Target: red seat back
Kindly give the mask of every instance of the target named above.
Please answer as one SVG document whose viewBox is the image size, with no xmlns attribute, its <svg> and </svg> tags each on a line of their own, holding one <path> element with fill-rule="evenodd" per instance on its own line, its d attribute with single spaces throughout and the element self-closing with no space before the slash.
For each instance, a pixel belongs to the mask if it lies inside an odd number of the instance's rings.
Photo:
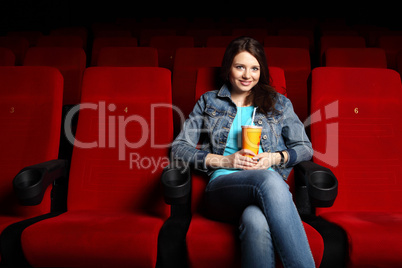
<svg viewBox="0 0 402 268">
<path fill-rule="evenodd" d="M 293 48 L 299 48 L 310 49 L 310 43 L 308 37 L 304 36 L 287 36 L 281 35 L 283 36 L 279 36 L 269 35 L 271 36 L 266 36 L 264 39 L 264 47 L 272 47 Z"/>
<path fill-rule="evenodd" d="M 387 64 L 386 55 L 384 50 L 380 48 L 328 48 L 325 54 L 325 66 L 330 67 L 357 67 L 380 68 L 387 68 Z"/>
<path fill-rule="evenodd" d="M 83 39 L 79 36 L 67 35 L 50 35 L 46 36 L 42 36 L 38 38 L 36 47 L 74 47 L 86 49 L 85 48 Z"/>
<path fill-rule="evenodd" d="M 72 47 L 33 47 L 28 49 L 24 62 L 24 66 L 49 66 L 58 68 L 62 74 L 64 79 L 64 87 L 63 104 L 76 104 L 80 102 L 82 81 L 83 73 L 86 67 L 86 54 L 82 48 Z"/>
<path fill-rule="evenodd" d="M 16 58 L 16 65 L 22 65 L 25 54 L 29 47 L 29 43 L 27 39 L 23 37 L 17 36 L 3 36 L 1 37 L 0 38 L 0 47 L 3 47 L 8 48 L 12 50 Z"/>
<path fill-rule="evenodd" d="M 339 48 L 349 48 L 366 47 L 366 42 L 363 36 L 351 36 L 347 35 L 343 36 L 335 35 L 325 35 L 320 38 L 320 63 L 322 64 L 323 57 L 327 49 L 330 48 L 334 47 Z"/>
<path fill-rule="evenodd" d="M 2 47 L 0 47 L 0 66 L 14 66 L 15 64 L 15 56 L 11 49 Z"/>
<path fill-rule="evenodd" d="M 387 58 L 388 68 L 396 70 L 397 69 L 397 65 L 396 61 L 397 55 L 402 49 L 402 36 L 398 35 L 383 35 L 378 38 L 378 47 L 379 47 L 385 50 L 386 56 Z"/>
<path fill-rule="evenodd" d="M 285 74 L 287 90 L 287 96 L 292 102 L 296 113 L 303 122 L 307 118 L 309 113 L 308 106 L 308 90 L 307 86 L 309 77 L 311 72 L 310 54 L 308 49 L 296 48 L 287 48 L 269 47 L 264 49 L 267 56 L 268 66 L 274 66 L 282 68 L 284 70 Z"/>
<path fill-rule="evenodd" d="M 176 52 L 173 74 L 173 104 L 179 108 L 185 117 L 187 117 L 193 108 L 194 103 L 196 79 L 197 69 L 200 67 L 216 67 L 221 66 L 225 48 L 179 48 Z M 175 133 L 181 126 L 179 118 L 175 117 Z M 174 116 L 178 116 L 176 112 Z"/>
<path fill-rule="evenodd" d="M 2 173 L 0 177 L 0 199 L 2 204 L 0 208 L 0 214 L 10 216 L 32 216 L 50 212 L 50 201 L 49 196 L 45 195 L 45 199 L 40 205 L 33 207 L 23 207 L 18 205 L 12 187 L 12 180 L 22 168 L 58 158 L 62 107 L 63 77 L 57 69 L 49 67 L 36 67 L 12 66 L 10 67 L 0 67 L 0 103 L 2 110 L 0 114 L 0 125 L 2 130 L 0 136 L 0 166 Z"/>
<path fill-rule="evenodd" d="M 68 211 L 87 210 L 103 210 L 126 211 L 138 213 L 147 212 L 166 217 L 168 213 L 168 207 L 163 201 L 163 196 L 159 188 L 159 181 L 163 167 L 168 164 L 168 148 L 173 139 L 173 135 L 171 103 L 171 75 L 168 70 L 156 67 L 89 67 L 85 72 L 83 83 L 82 100 L 72 158 L 69 182 L 68 197 Z"/>
<path fill-rule="evenodd" d="M 402 88 L 399 74 L 391 69 L 322 67 L 312 70 L 312 92 L 311 107 L 312 111 L 311 138 L 314 151 L 314 161 L 328 167 L 333 171 L 339 182 L 339 192 L 333 208 L 319 209 L 318 212 L 329 211 L 402 211 L 401 204 L 402 200 L 401 165 L 401 145 L 400 134 L 402 130 L 402 126 L 400 121 Z"/>
<path fill-rule="evenodd" d="M 156 48 L 158 52 L 158 62 L 160 67 L 166 68 L 172 71 L 174 62 L 176 49 L 186 47 L 194 47 L 194 38 L 191 36 L 166 35 L 166 36 L 152 36 L 150 39 L 150 47 Z"/>
<path fill-rule="evenodd" d="M 49 35 L 54 36 L 59 36 L 57 35 L 66 36 L 80 36 L 83 41 L 83 47 L 87 49 L 88 32 L 87 28 L 82 26 L 72 26 L 70 27 L 62 27 L 54 29 L 50 31 Z"/>
<path fill-rule="evenodd" d="M 105 47 L 100 49 L 98 57 L 97 65 L 101 66 L 140 67 L 158 67 L 158 54 L 156 49 L 148 47 Z"/>
<path fill-rule="evenodd" d="M 95 66 L 97 65 L 97 61 L 100 49 L 104 47 L 136 47 L 138 46 L 138 42 L 137 38 L 131 37 L 99 37 L 94 39 L 92 47 L 91 60 L 91 66 Z"/>
</svg>

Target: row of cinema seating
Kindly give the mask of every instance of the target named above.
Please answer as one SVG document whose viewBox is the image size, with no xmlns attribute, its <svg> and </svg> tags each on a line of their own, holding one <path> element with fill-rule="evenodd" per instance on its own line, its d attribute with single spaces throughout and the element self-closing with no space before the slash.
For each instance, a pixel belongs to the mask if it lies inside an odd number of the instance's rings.
<svg viewBox="0 0 402 268">
<path fill-rule="evenodd" d="M 71 160 L 58 159 L 60 130 L 62 125 L 62 103 L 63 79 L 59 71 L 53 67 L 35 66 L 0 67 L 1 111 L 0 120 L 3 127 L 1 139 L 1 177 L 0 244 L 1 264 L 5 266 L 64 267 L 216 267 L 239 267 L 239 242 L 236 238 L 236 226 L 206 218 L 202 212 L 202 193 L 207 180 L 202 174 L 184 172 L 174 164 L 167 168 L 169 144 L 173 138 L 173 110 L 165 105 L 155 106 L 156 103 L 171 104 L 171 73 L 162 67 L 91 67 L 86 69 L 83 77 L 82 102 L 91 105 L 80 108 L 76 133 L 76 140 Z M 402 230 L 400 144 L 399 134 L 401 130 L 400 114 L 402 86 L 399 74 L 393 70 L 372 68 L 319 67 L 312 70 L 311 93 L 311 138 L 315 152 L 313 161 L 296 166 L 294 175 L 288 182 L 302 218 L 317 267 L 398 267 L 402 265 L 402 259 L 399 253 Z M 216 68 L 201 68 L 197 80 L 197 96 L 215 85 Z M 273 85 L 281 92 L 286 88 L 285 72 L 280 68 L 270 67 Z"/>
<path fill-rule="evenodd" d="M 191 111 L 192 105 L 188 100 L 194 96 L 196 69 L 200 67 L 220 66 L 224 48 L 235 36 L 207 36 L 208 47 L 194 47 L 194 36 L 150 36 L 150 45 L 145 47 L 139 46 L 136 38 L 127 36 L 111 37 L 99 37 L 94 39 L 90 51 L 86 50 L 84 44 L 89 43 L 86 31 L 79 32 L 85 39 L 75 36 L 60 35 L 68 30 L 62 28 L 51 35 L 39 37 L 31 48 L 26 39 L 23 43 L 24 36 L 12 36 L 0 37 L 0 46 L 8 47 L 0 49 L 0 61 L 4 65 L 13 65 L 13 55 L 9 49 L 13 48 L 17 59 L 14 65 L 41 65 L 57 67 L 62 73 L 65 79 L 64 104 L 76 104 L 80 102 L 80 94 L 83 71 L 89 66 L 157 66 L 166 68 L 172 71 L 173 103 L 186 115 Z M 378 38 L 381 47 L 367 47 L 365 39 L 361 36 L 336 36 L 326 35 L 321 37 L 320 48 L 320 65 L 331 66 L 372 67 L 393 69 L 398 70 L 402 57 L 402 53 L 398 53 L 398 46 L 402 40 L 401 36 L 382 36 Z M 307 81 L 313 66 L 311 44 L 306 36 L 267 36 L 264 40 L 269 65 L 284 68 L 287 81 L 287 89 L 289 97 L 293 100 L 296 112 L 303 122 L 308 118 Z M 180 120 L 175 113 L 175 130 L 176 134 L 180 126 Z"/>
</svg>

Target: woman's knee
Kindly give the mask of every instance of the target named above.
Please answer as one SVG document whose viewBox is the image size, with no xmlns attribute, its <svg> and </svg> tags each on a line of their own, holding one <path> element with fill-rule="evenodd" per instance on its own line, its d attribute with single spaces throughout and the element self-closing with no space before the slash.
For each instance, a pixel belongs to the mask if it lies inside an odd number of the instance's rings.
<svg viewBox="0 0 402 268">
<path fill-rule="evenodd" d="M 265 216 L 259 207 L 254 205 L 249 205 L 243 212 L 241 216 L 240 222 L 240 226 L 241 238 L 246 236 L 253 239 L 264 237 L 267 237 L 270 233 L 269 227 Z"/>
</svg>

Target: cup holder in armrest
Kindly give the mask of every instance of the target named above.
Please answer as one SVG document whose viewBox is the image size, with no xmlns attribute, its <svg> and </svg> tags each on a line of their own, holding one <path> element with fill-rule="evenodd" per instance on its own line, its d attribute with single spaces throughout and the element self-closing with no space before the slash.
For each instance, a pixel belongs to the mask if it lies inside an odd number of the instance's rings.
<svg viewBox="0 0 402 268">
<path fill-rule="evenodd" d="M 163 174 L 161 180 L 163 185 L 164 191 L 164 195 L 166 203 L 171 204 L 181 204 L 186 202 L 190 194 L 191 190 L 191 184 L 190 173 L 188 170 L 184 169 L 170 168 L 172 169 L 166 169 Z"/>
<path fill-rule="evenodd" d="M 336 177 L 330 172 L 328 172 L 321 170 L 315 171 L 310 174 L 308 180 L 308 192 L 311 199 L 312 204 L 316 206 L 323 207 L 328 207 L 332 206 L 336 198 L 338 191 L 338 183 Z"/>
<path fill-rule="evenodd" d="M 43 186 L 42 184 L 43 174 L 40 170 L 34 169 L 29 169 L 21 171 L 14 179 L 13 182 L 14 190 L 18 198 L 22 205 L 34 205 L 39 204 L 43 196 Z"/>
</svg>

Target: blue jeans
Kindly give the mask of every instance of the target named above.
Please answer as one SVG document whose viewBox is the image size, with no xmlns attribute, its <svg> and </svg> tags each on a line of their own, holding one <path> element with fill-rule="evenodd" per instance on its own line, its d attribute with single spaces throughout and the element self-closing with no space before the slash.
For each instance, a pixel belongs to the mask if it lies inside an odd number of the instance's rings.
<svg viewBox="0 0 402 268">
<path fill-rule="evenodd" d="M 287 184 L 277 172 L 269 170 L 253 170 L 251 171 L 242 171 L 220 176 L 210 181 L 206 188 L 205 199 L 207 211 L 212 218 L 219 220 L 232 221 L 240 219 L 240 234 L 242 267 L 248 268 L 261 267 L 275 267 L 275 249 L 284 266 L 300 268 L 305 267 L 311 268 L 315 267 L 314 261 L 300 217 L 294 204 Z"/>
</svg>

